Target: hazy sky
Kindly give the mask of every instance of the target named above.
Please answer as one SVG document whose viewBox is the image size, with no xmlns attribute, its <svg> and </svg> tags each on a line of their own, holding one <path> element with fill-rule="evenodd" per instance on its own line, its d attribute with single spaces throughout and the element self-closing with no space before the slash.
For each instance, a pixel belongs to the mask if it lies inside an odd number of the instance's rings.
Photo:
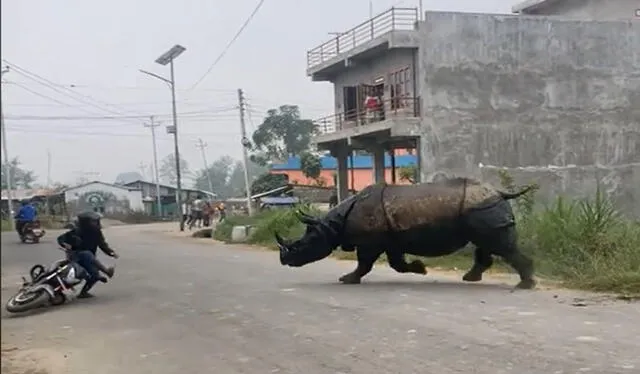
<svg viewBox="0 0 640 374">
<path fill-rule="evenodd" d="M 306 51 L 329 39 L 328 32 L 345 31 L 369 17 L 369 0 L 267 0 L 247 28 L 221 61 L 195 90 L 188 90 L 207 70 L 257 4 L 258 0 L 113 0 L 106 2 L 79 0 L 2 0 L 2 58 L 22 69 L 66 88 L 40 83 L 15 69 L 3 76 L 2 91 L 10 157 L 18 156 L 25 167 L 35 171 L 41 183 L 45 183 L 47 175 L 47 151 L 51 154 L 51 177 L 53 181 L 72 183 L 84 172 L 98 172 L 88 178 L 112 182 L 119 172 L 140 171 L 140 162 L 150 166 L 152 159 L 152 143 L 149 129 L 142 125 L 149 120 L 135 117 L 154 115 L 167 126 L 171 119 L 170 91 L 165 84 L 138 72 L 142 68 L 168 77 L 170 69 L 153 63 L 159 55 L 177 42 L 188 50 L 176 60 L 176 72 L 178 109 L 181 152 L 193 169 L 200 169 L 203 163 L 196 141 L 201 137 L 208 145 L 206 152 L 209 163 L 223 155 L 240 158 L 237 88 L 243 88 L 250 105 L 249 132 L 259 124 L 267 109 L 283 104 L 298 104 L 305 118 L 317 118 L 331 113 L 333 101 L 331 84 L 312 82 L 306 75 Z M 514 0 L 423 0 L 425 10 L 509 13 Z M 373 0 L 374 14 L 395 6 L 416 7 L 419 0 Z M 159 159 L 173 152 L 173 143 L 163 126 L 158 128 Z M 46 117 L 34 121 L 24 116 Z M 101 118 L 107 116 L 130 117 L 117 119 Z"/>
</svg>

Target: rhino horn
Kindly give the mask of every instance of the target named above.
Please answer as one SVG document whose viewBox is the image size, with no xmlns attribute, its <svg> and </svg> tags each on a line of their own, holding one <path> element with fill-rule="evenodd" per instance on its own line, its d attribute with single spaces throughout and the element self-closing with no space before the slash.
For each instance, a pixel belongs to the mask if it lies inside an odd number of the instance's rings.
<svg viewBox="0 0 640 374">
<path fill-rule="evenodd" d="M 296 211 L 296 214 L 299 220 L 303 223 L 309 225 L 316 225 L 320 223 L 320 221 L 316 218 L 306 214 L 300 211 Z"/>
<path fill-rule="evenodd" d="M 274 233 L 276 242 L 280 250 L 281 251 L 288 252 L 289 250 L 283 238 L 276 232 Z"/>
<path fill-rule="evenodd" d="M 274 233 L 276 241 L 276 242 L 279 248 L 279 256 L 281 265 L 289 265 L 290 263 L 290 258 L 289 258 L 291 253 L 284 240 L 277 232 Z"/>
</svg>

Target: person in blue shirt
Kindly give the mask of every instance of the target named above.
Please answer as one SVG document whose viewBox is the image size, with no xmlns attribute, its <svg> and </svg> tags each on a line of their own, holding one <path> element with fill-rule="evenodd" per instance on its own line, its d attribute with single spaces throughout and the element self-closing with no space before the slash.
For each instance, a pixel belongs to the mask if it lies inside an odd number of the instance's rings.
<svg viewBox="0 0 640 374">
<path fill-rule="evenodd" d="M 19 210 L 15 216 L 16 224 L 16 229 L 19 235 L 22 235 L 24 228 L 27 224 L 35 221 L 37 217 L 37 213 L 36 209 L 30 202 L 25 200 L 21 202 L 21 206 Z"/>
</svg>

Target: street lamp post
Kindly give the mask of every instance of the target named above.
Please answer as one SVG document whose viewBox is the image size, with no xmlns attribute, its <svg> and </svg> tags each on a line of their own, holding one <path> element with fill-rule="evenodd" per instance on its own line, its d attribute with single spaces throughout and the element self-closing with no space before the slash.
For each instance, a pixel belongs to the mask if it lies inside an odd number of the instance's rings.
<svg viewBox="0 0 640 374">
<path fill-rule="evenodd" d="M 180 231 L 184 231 L 184 215 L 182 211 L 182 197 L 181 178 L 180 161 L 178 141 L 178 128 L 176 104 L 174 65 L 174 60 L 187 49 L 180 45 L 175 45 L 155 60 L 155 62 L 163 66 L 170 65 L 170 80 L 156 74 L 143 70 L 139 70 L 143 73 L 168 83 L 171 89 L 172 99 L 172 105 L 173 127 L 168 129 L 168 132 L 174 134 L 174 148 L 176 167 L 176 176 L 177 180 L 176 193 L 176 203 L 179 211 L 180 227 Z"/>
<path fill-rule="evenodd" d="M 8 218 L 9 223 L 12 230 L 14 229 L 13 211 L 12 186 L 11 164 L 9 158 L 7 146 L 7 142 L 6 129 L 5 125 L 3 107 L 1 93 L 0 96 L 0 123 L 1 129 L 2 145 L 5 161 L 5 171 L 7 187 L 7 204 L 9 217 Z M 9 66 L 3 68 L 0 74 L 0 77 L 9 71 Z"/>
</svg>

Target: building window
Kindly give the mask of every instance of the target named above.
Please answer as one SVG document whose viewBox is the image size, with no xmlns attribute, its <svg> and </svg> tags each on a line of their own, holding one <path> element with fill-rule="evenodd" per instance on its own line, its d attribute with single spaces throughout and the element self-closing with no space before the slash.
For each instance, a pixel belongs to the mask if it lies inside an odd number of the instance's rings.
<svg viewBox="0 0 640 374">
<path fill-rule="evenodd" d="M 393 110 L 408 107 L 409 94 L 411 85 L 411 77 L 410 68 L 407 67 L 390 74 L 389 85 L 390 83 L 391 109 Z"/>
</svg>

